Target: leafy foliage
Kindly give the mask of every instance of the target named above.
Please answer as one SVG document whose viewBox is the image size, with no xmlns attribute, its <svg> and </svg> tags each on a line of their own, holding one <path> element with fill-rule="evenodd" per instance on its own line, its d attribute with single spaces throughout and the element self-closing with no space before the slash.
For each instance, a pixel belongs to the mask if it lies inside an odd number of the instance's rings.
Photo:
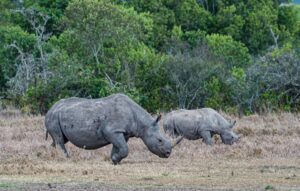
<svg viewBox="0 0 300 191">
<path fill-rule="evenodd" d="M 280 110 L 299 111 L 299 83 L 300 31 L 299 12 L 296 6 L 285 6 L 281 4 L 288 1 L 267 0 L 263 1 L 257 0 L 188 0 L 184 1 L 168 0 L 75 0 L 15 1 L 1 0 L 0 8 L 0 99 L 8 99 L 26 112 L 45 113 L 53 103 L 62 98 L 74 96 L 90 98 L 97 98 L 120 92 L 127 94 L 149 111 L 154 112 L 176 108 L 187 108 L 210 107 L 246 114 L 253 112 L 266 112 Z"/>
<path fill-rule="evenodd" d="M 233 40 L 231 36 L 227 36 L 216 34 L 211 34 L 213 35 L 209 35 L 206 37 L 208 45 L 213 51 L 214 49 L 213 54 L 217 57 L 224 58 L 224 62 L 226 63 L 226 68 L 230 69 L 235 66 L 238 67 L 243 67 L 247 65 L 251 62 L 251 58 L 250 56 L 247 48 L 243 43 Z"/>
</svg>

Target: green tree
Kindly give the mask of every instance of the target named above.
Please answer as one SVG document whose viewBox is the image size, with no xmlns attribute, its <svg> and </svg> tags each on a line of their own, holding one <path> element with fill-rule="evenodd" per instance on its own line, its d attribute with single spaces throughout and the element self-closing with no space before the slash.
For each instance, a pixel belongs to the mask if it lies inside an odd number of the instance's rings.
<svg viewBox="0 0 300 191">
<path fill-rule="evenodd" d="M 153 32 L 151 37 L 149 41 L 145 42 L 146 44 L 156 48 L 156 49 L 161 50 L 170 37 L 170 31 L 174 26 L 176 21 L 175 19 L 175 15 L 174 10 L 170 8 L 170 7 L 174 6 L 172 2 L 168 3 L 168 1 L 156 0 L 149 1 L 147 0 L 130 0 L 128 1 L 121 1 L 123 5 L 127 6 L 132 7 L 140 13 L 143 12 L 150 13 L 150 17 L 152 18 L 153 22 Z"/>
<path fill-rule="evenodd" d="M 139 102 L 143 106 L 148 110 L 154 112 L 161 109 L 169 107 L 170 102 L 168 102 L 165 95 L 162 90 L 165 85 L 167 80 L 166 77 L 165 64 L 167 59 L 164 54 L 159 54 L 155 53 L 155 50 L 148 47 L 144 44 L 139 44 L 136 48 L 130 49 L 127 53 L 128 63 L 133 63 L 130 65 L 135 67 L 131 71 L 131 76 L 135 78 L 132 80 L 134 83 L 134 87 L 138 90 L 139 94 Z"/>
<path fill-rule="evenodd" d="M 114 59 L 115 55 L 109 53 L 112 52 L 121 50 L 130 44 L 135 43 L 147 37 L 147 33 L 151 31 L 152 22 L 146 16 L 137 14 L 133 9 L 128 9 L 121 6 L 115 5 L 107 1 L 98 1 L 88 0 L 82 1 L 76 0 L 69 4 L 66 10 L 66 17 L 65 22 L 67 26 L 67 29 L 73 31 L 72 34 L 78 41 L 81 45 L 89 58 L 88 60 L 93 63 L 92 67 L 95 77 L 99 75 L 106 78 L 111 83 L 118 80 L 116 75 L 118 75 L 118 69 L 125 66 L 118 65 L 118 63 L 107 58 Z"/>
<path fill-rule="evenodd" d="M 0 74 L 1 84 L 0 84 L 2 91 L 7 90 L 8 87 L 7 84 L 8 81 L 15 76 L 19 62 L 16 60 L 21 57 L 20 56 L 18 50 L 14 49 L 13 49 L 9 46 L 13 44 L 18 44 L 19 48 L 24 52 L 30 51 L 30 50 L 34 49 L 34 44 L 36 43 L 36 39 L 35 36 L 24 31 L 19 27 L 17 26 L 5 26 L 5 25 L 0 27 L 0 70 L 1 68 Z"/>
<path fill-rule="evenodd" d="M 244 44 L 238 41 L 236 41 L 230 36 L 215 34 L 211 34 L 213 35 L 207 35 L 207 37 L 206 37 L 208 45 L 215 56 L 216 56 L 223 59 L 226 64 L 225 68 L 230 71 L 230 70 L 233 66 L 240 67 L 244 67 L 249 64 L 250 64 L 251 60 L 250 53 L 249 55 L 248 49 Z"/>
<path fill-rule="evenodd" d="M 209 86 L 206 85 L 208 80 L 209 81 L 220 73 L 223 64 L 222 60 L 216 57 L 211 53 L 209 48 L 204 44 L 199 44 L 193 47 L 186 43 L 187 42 L 178 41 L 173 43 L 172 49 L 169 50 L 169 57 L 166 63 L 166 74 L 168 82 L 165 87 L 165 92 L 169 95 L 169 99 L 173 103 L 172 108 L 185 108 L 189 109 L 192 108 L 203 107 L 210 94 L 216 93 L 213 89 L 209 89 Z"/>
<path fill-rule="evenodd" d="M 286 42 L 283 40 L 293 41 L 293 39 L 298 38 L 300 37 L 297 33 L 300 29 L 300 25 L 299 21 L 297 24 L 297 12 L 294 8 L 293 6 L 280 6 L 278 12 L 278 27 L 280 31 L 280 33 L 278 34 L 281 41 L 283 41 L 282 45 L 283 44 Z"/>
<path fill-rule="evenodd" d="M 245 9 L 247 9 L 247 15 L 245 18 L 244 41 L 248 47 L 252 52 L 257 53 L 261 50 L 264 50 L 270 46 L 275 44 L 274 43 L 272 36 L 270 32 L 271 28 L 275 33 L 278 33 L 277 23 L 276 22 L 278 18 L 277 15 L 278 15 L 277 10 L 274 6 L 272 0 L 264 1 L 255 0 L 251 0 L 245 5 Z"/>
<path fill-rule="evenodd" d="M 10 14 L 11 16 L 10 10 L 15 8 L 15 5 L 9 0 L 4 0 L 0 1 L 0 23 L 1 25 L 8 24 L 9 22 Z"/>
<path fill-rule="evenodd" d="M 214 23 L 215 27 L 213 28 L 213 32 L 231 36 L 236 40 L 241 40 L 243 36 L 243 29 L 245 22 L 244 18 L 240 15 L 238 14 L 237 9 L 235 4 L 228 6 L 222 6 L 214 18 Z"/>
<path fill-rule="evenodd" d="M 176 19 L 176 25 L 181 26 L 184 32 L 185 31 L 198 30 L 202 30 L 207 31 L 212 18 L 210 12 L 207 11 L 194 0 L 187 0 L 185 1 L 173 1 L 174 4 L 177 4 L 174 10 Z"/>
<path fill-rule="evenodd" d="M 22 1 L 17 1 L 14 3 L 17 9 L 33 9 L 40 13 L 44 14 L 49 16 L 49 21 L 48 21 L 46 26 L 47 32 L 56 35 L 60 34 L 62 32 L 62 28 L 59 26 L 59 22 L 61 18 L 64 14 L 65 9 L 67 6 L 69 2 L 69 0 L 45 0 L 41 1 L 29 0 L 26 0 Z M 28 31 L 30 32 L 34 32 L 31 27 L 22 17 L 18 17 L 17 15 L 14 15 L 15 18 L 12 19 L 12 22 L 18 25 L 22 26 L 23 29 Z"/>
</svg>

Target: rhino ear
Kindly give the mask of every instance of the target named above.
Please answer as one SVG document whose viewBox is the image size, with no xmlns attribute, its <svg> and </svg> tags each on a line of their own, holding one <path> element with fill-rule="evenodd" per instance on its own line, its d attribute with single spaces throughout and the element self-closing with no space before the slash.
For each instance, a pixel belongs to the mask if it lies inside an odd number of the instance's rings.
<svg viewBox="0 0 300 191">
<path fill-rule="evenodd" d="M 234 122 L 231 122 L 230 128 L 233 128 L 236 123 L 236 120 L 232 121 Z"/>
<path fill-rule="evenodd" d="M 156 125 L 160 120 L 162 116 L 160 113 L 155 120 L 153 124 L 154 125 Z"/>
</svg>

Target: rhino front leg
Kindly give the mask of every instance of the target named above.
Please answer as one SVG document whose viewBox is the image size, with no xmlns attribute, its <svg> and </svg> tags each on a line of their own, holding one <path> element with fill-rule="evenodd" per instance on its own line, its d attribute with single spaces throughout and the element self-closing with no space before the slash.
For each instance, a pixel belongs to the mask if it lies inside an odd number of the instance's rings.
<svg viewBox="0 0 300 191">
<path fill-rule="evenodd" d="M 128 146 L 123 134 L 124 133 L 111 133 L 113 134 L 107 133 L 109 134 L 105 134 L 105 138 L 108 139 L 106 140 L 113 144 L 113 146 L 111 154 L 111 159 L 114 165 L 118 164 L 122 159 L 128 156 Z"/>
<path fill-rule="evenodd" d="M 118 154 L 119 150 L 118 147 L 117 147 L 113 145 L 111 153 L 111 157 L 112 159 L 114 155 Z M 128 139 L 129 138 L 125 138 L 126 144 L 128 140 Z"/>
<path fill-rule="evenodd" d="M 204 142 L 208 145 L 212 145 L 213 144 L 211 136 L 211 132 L 209 131 L 201 131 L 200 134 L 203 139 Z"/>
</svg>

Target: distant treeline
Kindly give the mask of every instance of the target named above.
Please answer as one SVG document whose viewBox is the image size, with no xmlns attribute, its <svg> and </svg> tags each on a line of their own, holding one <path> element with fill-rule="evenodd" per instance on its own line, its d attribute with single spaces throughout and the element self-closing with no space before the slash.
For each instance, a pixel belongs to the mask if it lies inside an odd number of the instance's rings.
<svg viewBox="0 0 300 191">
<path fill-rule="evenodd" d="M 26 0 L 22 1 L 0 0 L 0 108 L 11 103 L 25 112 L 44 113 L 59 99 L 73 96 L 89 98 L 98 98 L 119 92 L 125 93 L 151 112 L 166 111 L 176 108 L 191 108 L 210 107 L 236 113 L 243 114 L 284 110 L 289 111 L 298 111 L 300 107 L 300 23 L 297 19 L 297 10 L 292 6 L 281 6 L 282 3 L 288 3 L 293 1 L 267 0 L 150 0 L 39 0 Z"/>
</svg>

